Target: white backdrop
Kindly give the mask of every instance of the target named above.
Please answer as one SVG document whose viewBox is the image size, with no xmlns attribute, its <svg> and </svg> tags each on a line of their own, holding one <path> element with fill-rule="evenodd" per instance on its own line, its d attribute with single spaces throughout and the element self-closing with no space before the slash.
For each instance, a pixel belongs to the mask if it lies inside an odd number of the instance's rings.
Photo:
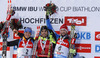
<svg viewBox="0 0 100 58">
<path fill-rule="evenodd" d="M 100 29 L 99 24 L 100 26 L 100 19 L 99 21 L 100 15 L 100 1 L 98 0 L 52 0 L 52 2 L 56 4 L 58 6 L 57 13 L 51 16 L 51 20 L 53 28 L 55 29 L 53 30 L 59 31 L 60 26 L 67 21 L 66 25 L 68 23 L 70 22 L 68 20 L 74 19 L 77 22 L 76 31 L 78 33 L 78 37 L 76 41 L 76 46 L 78 53 L 80 56 L 84 56 L 86 58 L 94 58 L 98 57 L 100 58 Z M 33 36 L 37 30 L 37 26 L 47 25 L 45 23 L 45 11 L 43 10 L 43 6 L 45 6 L 45 4 L 50 2 L 50 0 L 12 0 L 12 7 L 15 11 L 16 12 L 14 16 L 11 18 L 19 18 L 23 24 L 24 27 L 31 27 L 34 32 L 32 33 L 34 33 Z M 5 0 L 0 0 L 0 21 L 5 21 L 6 19 L 7 13 L 6 15 L 7 7 L 7 2 L 9 1 Z M 8 51 L 7 56 L 7 58 L 12 58 L 12 55 L 15 54 L 16 54 L 16 49 L 14 50 L 12 46 L 10 49 L 10 51 Z M 13 40 L 13 34 L 11 30 L 10 31 L 10 37 L 8 38 L 8 42 L 9 41 Z M 71 18 L 67 19 L 64 17 L 73 17 Z M 68 27 L 70 31 L 70 26 L 68 26 Z M 2 39 L 0 39 L 1 43 L 2 41 Z M 9 57 L 8 55 L 9 53 L 10 55 Z M 86 19 L 82 18 L 85 17 Z M 85 24 L 87 25 L 84 25 Z M 78 45 L 79 44 L 81 45 Z"/>
</svg>

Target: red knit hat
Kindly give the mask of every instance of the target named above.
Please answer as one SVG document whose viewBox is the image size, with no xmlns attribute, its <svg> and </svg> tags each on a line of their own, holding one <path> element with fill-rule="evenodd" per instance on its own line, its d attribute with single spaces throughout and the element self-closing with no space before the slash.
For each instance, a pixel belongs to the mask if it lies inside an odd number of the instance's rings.
<svg viewBox="0 0 100 58">
<path fill-rule="evenodd" d="M 68 31 L 68 28 L 66 24 L 64 24 L 60 27 L 60 31 L 62 29 L 66 29 L 64 30 Z"/>
</svg>

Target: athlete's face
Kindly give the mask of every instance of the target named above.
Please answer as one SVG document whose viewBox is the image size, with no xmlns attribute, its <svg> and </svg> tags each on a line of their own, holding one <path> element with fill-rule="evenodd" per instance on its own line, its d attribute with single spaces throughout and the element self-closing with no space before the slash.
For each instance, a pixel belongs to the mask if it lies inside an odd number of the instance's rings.
<svg viewBox="0 0 100 58">
<path fill-rule="evenodd" d="M 45 29 L 44 28 L 41 32 L 41 36 L 45 38 L 47 37 L 48 33 L 49 32 Z"/>
<path fill-rule="evenodd" d="M 60 32 L 61 35 L 64 36 L 68 33 L 66 30 L 67 29 L 61 29 Z"/>
<path fill-rule="evenodd" d="M 25 32 L 24 34 L 25 38 L 29 38 L 31 35 L 31 33 L 29 32 Z"/>
</svg>

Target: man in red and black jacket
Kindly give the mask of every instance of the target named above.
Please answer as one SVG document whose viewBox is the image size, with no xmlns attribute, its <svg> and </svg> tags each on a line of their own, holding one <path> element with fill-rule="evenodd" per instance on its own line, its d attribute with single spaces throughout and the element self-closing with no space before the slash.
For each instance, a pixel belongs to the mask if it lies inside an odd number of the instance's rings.
<svg viewBox="0 0 100 58">
<path fill-rule="evenodd" d="M 29 28 L 25 28 L 24 33 L 25 34 L 19 33 L 18 32 L 15 28 L 13 31 L 22 38 L 20 39 L 18 39 L 13 41 L 7 42 L 7 46 L 17 46 L 18 47 L 17 52 L 17 57 L 19 58 L 23 58 L 27 57 L 28 58 L 32 58 L 33 56 L 33 46 L 34 40 L 32 36 L 31 38 L 32 30 L 32 29 L 28 27 Z"/>
<path fill-rule="evenodd" d="M 62 25 L 59 30 L 60 31 L 60 35 L 57 34 L 53 28 L 50 22 L 49 15 L 48 11 L 47 13 L 46 11 L 46 24 L 48 28 L 49 29 L 53 31 L 56 37 L 57 42 L 56 45 L 53 58 L 68 58 L 68 54 L 70 50 L 69 48 L 70 44 L 71 43 L 75 49 L 75 38 L 73 38 L 72 40 L 68 34 L 69 31 L 67 25 L 65 24 Z M 70 51 L 74 54 L 76 53 L 72 51 L 77 51 L 73 49 Z M 71 39 L 71 41 L 69 40 Z"/>
</svg>

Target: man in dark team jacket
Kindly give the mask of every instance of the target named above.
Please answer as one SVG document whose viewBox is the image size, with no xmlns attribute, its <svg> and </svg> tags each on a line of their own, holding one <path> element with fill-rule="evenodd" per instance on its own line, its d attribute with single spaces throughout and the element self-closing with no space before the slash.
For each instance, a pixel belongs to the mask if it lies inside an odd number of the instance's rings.
<svg viewBox="0 0 100 58">
<path fill-rule="evenodd" d="M 34 39 L 38 39 L 37 48 L 37 53 L 38 51 L 37 56 L 39 58 L 52 58 L 53 53 L 55 46 L 56 42 L 54 32 L 53 33 L 51 29 L 50 31 L 47 27 L 48 26 L 42 26 L 40 30 L 40 35 L 36 38 Z M 44 47 L 44 45 L 45 45 L 45 46 Z"/>
</svg>

